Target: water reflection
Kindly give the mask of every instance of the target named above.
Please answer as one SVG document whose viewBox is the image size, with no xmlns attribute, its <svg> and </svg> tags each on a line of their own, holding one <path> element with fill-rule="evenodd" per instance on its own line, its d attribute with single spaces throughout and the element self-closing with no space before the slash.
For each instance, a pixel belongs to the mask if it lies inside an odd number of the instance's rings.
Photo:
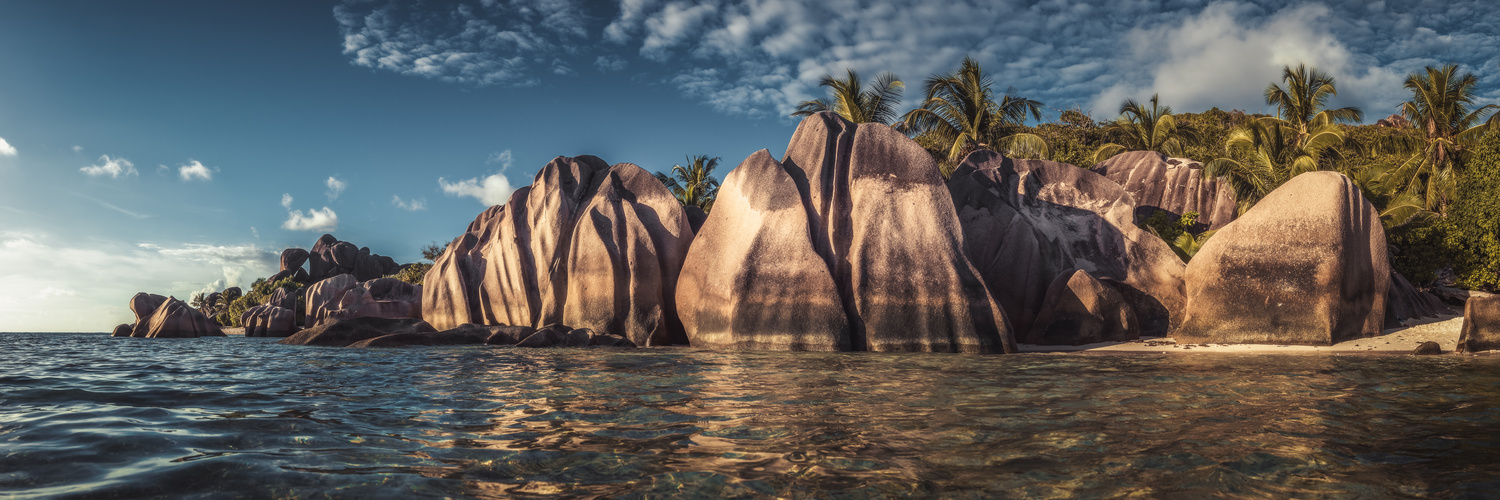
<svg viewBox="0 0 1500 500">
<path fill-rule="evenodd" d="M 251 496 L 411 497 L 416 496 L 836 496 L 1115 497 L 1130 494 L 1179 497 L 1354 497 L 1482 495 L 1495 490 L 1499 459 L 1500 360 L 1476 357 L 1183 354 L 978 356 L 941 354 L 708 352 L 689 350 L 526 349 L 471 347 L 357 350 L 292 347 L 239 338 L 176 342 L 117 342 L 86 336 L 44 338 L 69 356 L 54 356 L 42 343 L 0 334 L 0 404 L 0 496 L 153 496 L 239 492 Z"/>
</svg>

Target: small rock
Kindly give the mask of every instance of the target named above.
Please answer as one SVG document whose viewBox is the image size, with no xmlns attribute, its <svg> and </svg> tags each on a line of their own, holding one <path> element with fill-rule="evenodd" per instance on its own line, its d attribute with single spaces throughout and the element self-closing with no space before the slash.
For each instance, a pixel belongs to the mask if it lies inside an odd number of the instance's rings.
<svg viewBox="0 0 1500 500">
<path fill-rule="evenodd" d="M 1435 355 L 1443 353 L 1438 343 L 1431 341 L 1425 341 L 1420 344 L 1412 351 L 1411 355 Z"/>
</svg>

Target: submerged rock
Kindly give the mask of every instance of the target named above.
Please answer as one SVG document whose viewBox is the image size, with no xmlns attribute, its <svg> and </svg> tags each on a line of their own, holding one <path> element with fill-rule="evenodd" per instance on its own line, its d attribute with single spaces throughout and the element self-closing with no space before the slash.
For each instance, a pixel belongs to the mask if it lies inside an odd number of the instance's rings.
<svg viewBox="0 0 1500 500">
<path fill-rule="evenodd" d="M 1167 212 L 1174 220 L 1190 212 L 1198 212 L 1198 227 L 1193 232 L 1218 229 L 1234 220 L 1237 212 L 1237 201 L 1233 189 L 1215 177 L 1205 175 L 1202 164 L 1193 160 L 1169 157 L 1154 151 L 1128 151 L 1110 158 L 1094 166 L 1091 170 L 1117 183 L 1130 193 L 1137 205 L 1135 216 L 1137 221 L 1144 221 L 1157 211 Z"/>
<path fill-rule="evenodd" d="M 1463 322 L 1456 352 L 1467 353 L 1491 350 L 1500 350 L 1500 296 L 1472 297 L 1465 304 Z"/>
<path fill-rule="evenodd" d="M 949 194 L 930 155 L 911 140 L 881 124 L 852 124 L 828 112 L 806 118 L 798 127 L 780 163 L 761 150 L 726 177 L 713 210 L 696 237 L 677 291 L 678 308 L 692 346 L 721 348 L 969 352 L 1015 352 L 1014 340 L 1004 315 L 963 253 L 963 239 Z"/>
<path fill-rule="evenodd" d="M 1386 298 L 1390 280 L 1385 235 L 1375 210 L 1349 178 L 1334 172 L 1323 171 L 1301 174 L 1267 195 L 1254 208 L 1216 233 L 1188 263 L 1186 275 L 1187 308 L 1184 325 L 1172 334 L 1179 343 L 1243 343 L 1325 345 L 1381 333 L 1385 317 Z"/>
<path fill-rule="evenodd" d="M 425 277 L 421 314 L 436 326 L 450 328 L 467 323 L 483 324 L 538 325 L 563 322 L 625 334 L 643 345 L 686 343 L 675 309 L 676 280 L 693 233 L 683 208 L 652 175 L 632 164 L 609 165 L 592 155 L 575 158 L 557 157 L 539 172 L 530 187 L 517 190 L 505 205 L 492 207 L 475 219 L 464 235 L 452 242 Z"/>
<path fill-rule="evenodd" d="M 1442 353 L 1441 347 L 1437 342 L 1429 341 L 1423 341 L 1412 351 L 1411 355 L 1437 355 Z"/>
<path fill-rule="evenodd" d="M 1061 275 L 1050 286 L 1037 319 L 1022 341 L 1029 344 L 1044 345 L 1080 345 L 1100 342 L 1133 340 L 1140 337 L 1139 325 L 1133 310 L 1118 291 L 1081 270 Z"/>
<path fill-rule="evenodd" d="M 344 347 L 360 341 L 393 334 L 436 333 L 436 329 L 426 322 L 419 319 L 393 319 L 373 317 L 361 317 L 344 320 L 330 320 L 299 332 L 278 342 L 285 345 L 306 345 Z"/>
<path fill-rule="evenodd" d="M 1142 335 L 1164 335 L 1180 321 L 1184 299 L 1182 285 L 1183 263 L 1165 242 L 1134 225 L 1135 202 L 1122 186 L 1089 170 L 1051 161 L 1012 159 L 984 149 L 970 154 L 951 176 L 948 183 L 964 235 L 964 251 L 1019 332 L 1030 331 L 1053 280 L 1072 270 L 1082 270 L 1097 278 L 1113 280 L 1140 321 Z"/>
</svg>

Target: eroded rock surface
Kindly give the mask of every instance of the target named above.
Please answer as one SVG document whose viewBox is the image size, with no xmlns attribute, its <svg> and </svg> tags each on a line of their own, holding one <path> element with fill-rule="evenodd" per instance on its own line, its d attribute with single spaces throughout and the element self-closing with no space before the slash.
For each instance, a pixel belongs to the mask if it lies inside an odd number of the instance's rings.
<svg viewBox="0 0 1500 500">
<path fill-rule="evenodd" d="M 1500 350 L 1500 296 L 1488 296 L 1484 297 L 1471 297 L 1465 304 L 1463 321 L 1457 351 L 1463 353 L 1469 353 L 1492 350 Z"/>
<path fill-rule="evenodd" d="M 1404 326 L 1407 320 L 1434 317 L 1451 312 L 1436 295 L 1418 290 L 1403 276 L 1392 269 L 1390 276 L 1390 284 L 1387 292 L 1386 311 L 1383 327 L 1387 329 Z"/>
<path fill-rule="evenodd" d="M 1039 315 L 1021 342 L 1039 345 L 1080 345 L 1101 342 L 1134 340 L 1140 337 L 1139 323 L 1132 308 L 1118 291 L 1081 270 L 1059 276 L 1050 286 Z"/>
<path fill-rule="evenodd" d="M 409 334 L 434 333 L 438 331 L 425 321 L 410 318 L 398 319 L 371 317 L 362 317 L 344 320 L 327 321 L 299 332 L 278 342 L 285 345 L 304 345 L 346 347 L 357 342 L 393 334 Z"/>
<path fill-rule="evenodd" d="M 148 320 L 158 307 L 167 301 L 167 297 L 159 295 L 140 292 L 130 299 L 129 306 L 136 318 L 130 337 L 146 337 L 149 328 Z"/>
<path fill-rule="evenodd" d="M 1184 325 L 1172 334 L 1179 343 L 1242 343 L 1324 345 L 1381 333 L 1390 278 L 1385 235 L 1375 210 L 1349 178 L 1334 172 L 1322 171 L 1300 174 L 1265 197 L 1241 217 L 1218 231 L 1189 262 L 1185 276 L 1187 303 Z"/>
<path fill-rule="evenodd" d="M 763 151 L 755 153 L 725 179 L 713 210 L 698 234 L 677 290 L 678 307 L 692 345 L 723 348 L 972 352 L 1014 352 L 1014 340 L 1006 318 L 963 253 L 963 238 L 949 193 L 931 157 L 911 140 L 883 125 L 857 125 L 825 112 L 804 119 L 779 163 Z"/>
<path fill-rule="evenodd" d="M 172 297 L 168 297 L 148 317 L 140 320 L 138 324 L 146 324 L 144 338 L 177 338 L 222 337 L 226 336 L 218 326 L 201 312 Z"/>
<path fill-rule="evenodd" d="M 330 234 L 324 234 L 308 252 L 308 282 L 318 282 L 342 274 L 353 274 L 358 281 L 372 280 L 394 273 L 398 266 L 392 259 L 372 253 L 368 248 L 361 248 L 349 242 L 340 241 Z M 289 263 L 287 253 L 295 248 L 283 252 L 283 264 Z M 300 267 L 283 268 L 283 273 Z"/>
<path fill-rule="evenodd" d="M 241 324 L 245 330 L 245 337 L 285 337 L 291 335 L 297 330 L 295 310 L 274 305 L 266 304 L 253 307 L 246 310 L 241 317 Z"/>
<path fill-rule="evenodd" d="M 1130 193 L 1137 205 L 1136 214 L 1137 220 L 1144 220 L 1158 210 L 1168 212 L 1175 219 L 1190 212 L 1198 212 L 1198 225 L 1194 232 L 1217 229 L 1234 220 L 1238 208 L 1234 190 L 1215 177 L 1205 176 L 1201 163 L 1189 159 L 1171 158 L 1155 151 L 1128 151 L 1110 158 L 1094 166 L 1091 170 L 1117 183 Z"/>
<path fill-rule="evenodd" d="M 1180 314 L 1185 301 L 1182 287 L 1183 263 L 1164 241 L 1134 225 L 1135 200 L 1119 184 L 1091 171 L 1066 164 L 1047 161 L 1011 159 L 991 151 L 983 150 L 970 154 L 951 176 L 948 183 L 964 235 L 964 251 L 1019 332 L 1030 331 L 1052 282 L 1065 272 L 1080 269 L 1097 278 L 1115 281 L 1125 299 L 1134 310 L 1144 335 L 1164 335 L 1182 320 Z"/>
</svg>

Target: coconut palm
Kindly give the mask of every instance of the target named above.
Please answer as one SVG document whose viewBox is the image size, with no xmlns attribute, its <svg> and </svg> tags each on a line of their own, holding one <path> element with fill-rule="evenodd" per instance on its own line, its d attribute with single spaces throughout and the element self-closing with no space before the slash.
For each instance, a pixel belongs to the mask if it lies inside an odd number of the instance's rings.
<svg viewBox="0 0 1500 500">
<path fill-rule="evenodd" d="M 886 73 L 879 75 L 869 88 L 862 90 L 863 86 L 859 75 L 852 69 L 847 71 L 847 77 L 841 81 L 829 75 L 825 75 L 818 85 L 832 89 L 832 98 L 804 101 L 791 116 L 805 116 L 826 111 L 831 111 L 850 121 L 857 123 L 874 123 L 889 124 L 896 119 L 898 106 L 904 85 L 894 74 Z"/>
<path fill-rule="evenodd" d="M 1284 66 L 1283 73 L 1284 88 L 1272 82 L 1265 90 L 1266 103 L 1277 107 L 1279 119 L 1297 132 L 1293 140 L 1300 142 L 1317 133 L 1314 129 L 1336 123 L 1357 123 L 1363 120 L 1363 112 L 1354 106 L 1328 110 L 1326 103 L 1328 99 L 1337 95 L 1334 79 L 1322 71 L 1300 64 L 1295 68 Z"/>
<path fill-rule="evenodd" d="M 1478 79 L 1471 73 L 1458 74 L 1456 65 L 1449 64 L 1440 68 L 1426 67 L 1425 71 L 1409 75 L 1403 86 L 1412 92 L 1412 99 L 1398 106 L 1402 115 L 1412 122 L 1417 129 L 1423 132 L 1423 140 L 1410 151 L 1411 156 L 1401 164 L 1382 173 L 1379 183 L 1388 190 L 1420 196 L 1423 209 L 1443 212 L 1455 193 L 1457 173 L 1453 171 L 1462 163 L 1455 162 L 1489 130 L 1500 130 L 1500 113 L 1494 113 L 1500 107 L 1492 104 L 1473 108 Z"/>
<path fill-rule="evenodd" d="M 1047 156 L 1046 142 L 1038 135 L 1019 131 L 1028 117 L 1040 120 L 1041 102 L 1005 94 L 996 102 L 992 80 L 974 59 L 965 57 L 958 70 L 952 73 L 931 76 L 924 83 L 925 98 L 920 107 L 905 114 L 899 128 L 915 135 L 916 141 L 943 157 L 944 175 L 948 174 L 955 163 L 973 150 L 984 148 L 993 149 L 1011 156 Z"/>
<path fill-rule="evenodd" d="M 719 187 L 719 181 L 711 175 L 721 160 L 719 157 L 710 158 L 705 155 L 687 157 L 689 166 L 674 165 L 670 175 L 658 172 L 654 175 L 666 186 L 680 203 L 686 206 L 695 206 L 707 212 L 711 210 Z"/>
<path fill-rule="evenodd" d="M 1226 140 L 1226 149 L 1232 156 L 1211 161 L 1205 167 L 1205 174 L 1219 177 L 1234 189 L 1243 210 L 1285 182 L 1298 175 L 1321 169 L 1320 162 L 1330 151 L 1343 143 L 1345 137 L 1342 131 L 1334 127 L 1323 126 L 1312 128 L 1302 140 L 1297 140 L 1299 132 L 1285 121 L 1272 117 L 1265 117 L 1250 122 L 1244 126 L 1231 131 Z"/>
<path fill-rule="evenodd" d="M 1149 109 L 1133 99 L 1128 99 L 1123 102 L 1119 112 L 1122 116 L 1105 128 L 1105 133 L 1116 141 L 1104 144 L 1097 149 L 1094 156 L 1094 163 L 1099 162 L 1127 150 L 1157 151 L 1172 156 L 1183 156 L 1184 141 L 1197 141 L 1197 136 L 1191 128 L 1178 125 L 1169 106 L 1162 106 L 1159 102 L 1159 95 L 1152 95 Z"/>
</svg>

